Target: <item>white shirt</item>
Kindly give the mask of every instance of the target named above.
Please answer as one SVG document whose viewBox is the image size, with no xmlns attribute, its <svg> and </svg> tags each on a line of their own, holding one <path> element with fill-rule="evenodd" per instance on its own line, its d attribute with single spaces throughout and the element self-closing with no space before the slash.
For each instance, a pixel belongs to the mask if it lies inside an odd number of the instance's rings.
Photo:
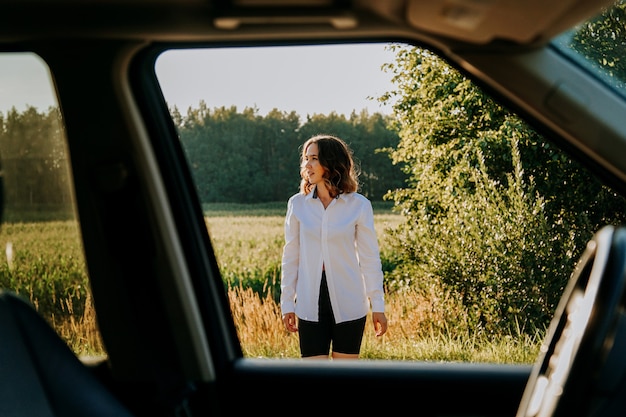
<svg viewBox="0 0 626 417">
<path fill-rule="evenodd" d="M 371 202 L 359 193 L 339 194 L 325 209 L 321 201 L 312 192 L 306 195 L 299 193 L 289 198 L 285 222 L 285 244 L 283 250 L 281 280 L 281 313 L 295 312 L 299 318 L 310 321 L 318 321 L 318 304 L 323 264 L 326 274 L 330 299 L 336 323 L 358 319 L 365 316 L 371 307 L 373 312 L 384 312 L 383 276 Z"/>
</svg>

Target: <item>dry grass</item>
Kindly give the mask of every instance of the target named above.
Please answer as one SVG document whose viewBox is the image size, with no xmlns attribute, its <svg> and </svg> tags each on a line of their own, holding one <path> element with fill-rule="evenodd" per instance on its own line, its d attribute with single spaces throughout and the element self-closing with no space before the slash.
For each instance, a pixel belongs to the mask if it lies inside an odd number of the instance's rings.
<svg viewBox="0 0 626 417">
<path fill-rule="evenodd" d="M 376 339 L 369 315 L 361 351 L 361 358 L 374 359 L 517 363 L 531 363 L 535 360 L 541 339 L 540 335 L 536 338 L 517 336 L 490 337 L 471 334 L 465 325 L 463 311 L 457 300 L 446 296 L 442 288 L 407 289 L 386 295 L 386 312 L 389 323 L 389 331 L 382 337 Z M 262 270 L 270 264 L 280 262 L 283 240 L 283 216 L 216 216 L 207 218 L 207 223 L 222 271 L 239 268 L 244 274 L 252 264 Z M 228 293 L 234 320 L 245 357 L 272 358 L 299 358 L 298 334 L 289 334 L 282 325 L 280 308 L 271 296 L 260 296 L 252 290 L 234 286 L 228 289 Z M 389 213 L 375 214 L 375 223 L 382 252 L 388 249 L 385 230 L 402 222 L 401 216 Z"/>
<path fill-rule="evenodd" d="M 83 314 L 77 318 L 73 314 L 66 320 L 58 321 L 52 316 L 52 324 L 59 334 L 68 344 L 73 351 L 80 356 L 100 356 L 104 354 L 105 350 L 97 325 L 95 309 L 93 305 L 91 294 L 88 294 Z M 66 302 L 68 311 L 73 312 L 73 307 L 70 302 Z"/>
<path fill-rule="evenodd" d="M 280 307 L 270 296 L 260 297 L 250 289 L 231 288 L 228 293 L 234 319 L 245 357 L 286 357 L 295 358 L 299 357 L 298 340 L 297 335 L 287 332 L 282 325 Z M 423 338 L 424 334 L 441 329 L 443 324 L 442 314 L 434 310 L 433 306 L 428 300 L 414 292 L 409 291 L 389 297 L 387 316 L 389 323 L 389 332 L 380 338 L 375 337 L 370 315 L 367 319 L 365 336 L 363 342 L 362 356 L 369 358 L 385 358 L 414 359 L 413 352 L 401 352 Z"/>
<path fill-rule="evenodd" d="M 514 337 L 503 337 L 494 339 L 482 338 L 449 328 L 449 323 L 459 321 L 460 310 L 453 300 L 443 300 L 438 298 L 435 288 L 430 295 L 425 295 L 410 289 L 387 296 L 387 317 L 389 321 L 389 331 L 382 337 L 376 339 L 369 315 L 360 357 L 367 359 L 380 359 L 436 361 L 519 363 L 532 363 L 537 356 L 540 338 Z M 298 335 L 289 333 L 282 326 L 280 307 L 269 294 L 263 298 L 249 288 L 233 287 L 228 290 L 228 296 L 236 328 L 245 357 L 266 358 L 299 358 Z M 92 303 L 89 298 L 83 317 L 52 323 L 74 351 L 81 356 L 98 356 L 105 352 L 98 330 Z"/>
<path fill-rule="evenodd" d="M 433 294 L 432 298 L 419 293 L 413 289 L 399 293 L 395 293 L 388 297 L 387 304 L 388 332 L 380 338 L 375 337 L 369 315 L 360 356 L 365 359 L 383 359 L 429 361 L 515 363 L 533 363 L 537 355 L 541 338 L 513 337 L 486 338 L 457 331 L 448 327 L 450 321 L 459 321 L 460 308 L 455 307 L 455 300 L 440 300 Z M 279 305 L 270 297 L 261 298 L 250 289 L 231 288 L 228 293 L 236 327 L 245 357 L 266 358 L 298 358 L 299 354 L 297 334 L 290 334 L 283 328 Z"/>
<path fill-rule="evenodd" d="M 0 260 L 0 287 L 10 289 L 28 300 L 76 353 L 82 356 L 102 354 L 104 348 L 96 323 L 96 316 L 89 290 L 77 220 L 55 221 L 4 223 L 0 236 Z"/>
<path fill-rule="evenodd" d="M 228 290 L 228 294 L 233 316 L 243 352 L 245 357 L 288 357 L 293 358 L 299 356 L 297 335 L 288 333 L 282 325 L 280 307 L 269 295 L 262 299 L 249 288 L 234 287 Z"/>
<path fill-rule="evenodd" d="M 440 288 L 415 290 L 410 288 L 387 295 L 387 315 L 390 326 L 387 334 L 380 338 L 374 336 L 369 316 L 361 353 L 362 358 L 375 359 L 518 363 L 532 363 L 537 355 L 540 339 L 514 335 L 494 338 L 473 334 L 463 327 L 462 311 L 455 300 L 444 296 Z M 283 236 L 282 216 L 222 216 L 206 218 L 222 273 L 253 277 L 257 271 L 275 271 L 276 264 L 280 265 Z M 15 265 L 0 264 L 0 269 L 10 289 L 16 276 L 31 277 L 41 276 L 42 271 L 28 268 L 38 267 L 37 258 L 51 267 L 47 278 L 63 280 L 69 276 L 81 277 L 85 274 L 79 240 L 74 226 L 49 223 L 45 225 L 19 225 L 5 226 L 4 238 L 0 240 L 0 248 L 10 241 L 16 251 Z M 282 326 L 280 308 L 271 295 L 261 296 L 251 289 L 235 286 L 227 290 L 236 328 L 245 357 L 276 358 L 298 358 L 299 354 L 297 334 L 288 334 Z M 85 305 L 82 309 L 67 299 L 58 313 L 46 317 L 74 351 L 81 356 L 98 356 L 106 353 L 97 327 L 95 312 L 90 293 L 75 300 Z M 397 224 L 400 218 L 392 214 L 382 214 L 375 217 L 382 251 L 386 245 L 384 228 Z M 35 306 L 39 306 L 41 299 L 34 295 L 33 288 L 40 288 L 40 295 L 63 300 L 62 295 L 43 291 L 48 287 L 37 287 L 29 279 L 20 286 Z M 266 281 L 274 279 L 268 275 L 262 275 Z M 46 244 L 42 244 L 42 237 L 47 235 Z M 64 253 L 66 258 L 58 258 L 58 253 Z"/>
</svg>

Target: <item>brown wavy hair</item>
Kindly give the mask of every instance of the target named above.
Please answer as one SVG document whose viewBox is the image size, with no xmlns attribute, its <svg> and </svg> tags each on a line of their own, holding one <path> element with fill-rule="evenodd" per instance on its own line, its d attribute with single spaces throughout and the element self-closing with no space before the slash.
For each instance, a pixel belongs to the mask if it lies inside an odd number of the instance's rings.
<svg viewBox="0 0 626 417">
<path fill-rule="evenodd" d="M 332 197 L 345 193 L 356 192 L 359 187 L 358 177 L 359 171 L 353 158 L 353 152 L 347 144 L 341 139 L 335 136 L 322 134 L 311 137 L 303 144 L 300 161 L 300 174 L 302 179 L 300 185 L 300 189 L 304 194 L 308 194 L 312 191 L 314 187 L 307 179 L 305 166 L 306 164 L 306 151 L 311 144 L 316 143 L 318 147 L 318 159 L 325 171 L 323 179 Z"/>
</svg>

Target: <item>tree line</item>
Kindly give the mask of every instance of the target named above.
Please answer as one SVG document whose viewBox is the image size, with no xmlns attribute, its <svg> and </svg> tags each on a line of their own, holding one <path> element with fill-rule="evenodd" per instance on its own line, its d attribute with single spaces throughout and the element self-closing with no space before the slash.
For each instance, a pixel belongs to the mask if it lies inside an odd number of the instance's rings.
<svg viewBox="0 0 626 417">
<path fill-rule="evenodd" d="M 322 133 L 338 135 L 350 144 L 361 172 L 361 192 L 373 200 L 381 200 L 390 188 L 402 186 L 405 176 L 400 167 L 393 164 L 389 155 L 377 150 L 396 146 L 399 140 L 398 134 L 388 128 L 389 117 L 378 113 L 369 115 L 366 110 L 346 116 L 337 114 L 309 116 L 303 123 L 297 113 L 274 110 L 262 117 L 249 107 L 240 112 L 234 107 L 209 109 L 201 102 L 197 109 L 190 109 L 184 118 L 175 107 L 171 111 L 202 203 L 259 203 L 285 201 L 299 189 L 299 159 L 302 144 L 312 135 Z M 32 106 L 22 112 L 12 109 L 6 115 L 0 112 L 0 145 L 4 176 L 4 197 L 8 207 L 29 208 L 33 210 L 67 206 L 71 200 L 68 190 L 67 158 L 60 113 L 54 106 L 41 112 Z"/>
<path fill-rule="evenodd" d="M 2 164 L 5 209 L 18 208 L 22 211 L 41 212 L 61 210 L 71 205 L 72 197 L 70 193 L 65 133 L 62 127 L 61 116 L 58 108 L 52 107 L 45 111 L 39 111 L 33 107 L 29 107 L 21 113 L 14 108 L 5 114 L 0 111 L 0 159 Z"/>
<path fill-rule="evenodd" d="M 239 111 L 235 106 L 210 109 L 201 101 L 197 109 L 189 109 L 184 117 L 175 106 L 171 111 L 202 203 L 259 203 L 285 201 L 299 189 L 300 177 L 299 161 L 302 143 L 315 134 L 333 134 L 345 140 L 352 149 L 360 171 L 360 192 L 374 201 L 381 200 L 390 189 L 403 186 L 405 176 L 400 166 L 393 164 L 388 154 L 379 150 L 397 146 L 399 139 L 397 133 L 389 127 L 389 117 L 379 113 L 369 114 L 366 110 L 346 116 L 335 113 L 310 115 L 303 121 L 295 111 L 286 112 L 275 109 L 263 117 L 250 107 Z"/>
</svg>

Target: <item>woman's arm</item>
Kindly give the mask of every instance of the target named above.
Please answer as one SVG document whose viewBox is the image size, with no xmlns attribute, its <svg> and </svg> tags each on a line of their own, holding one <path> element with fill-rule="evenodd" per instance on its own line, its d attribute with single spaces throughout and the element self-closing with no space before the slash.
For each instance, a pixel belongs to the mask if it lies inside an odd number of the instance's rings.
<svg viewBox="0 0 626 417">
<path fill-rule="evenodd" d="M 359 262 L 366 289 L 366 293 L 370 301 L 373 312 L 385 312 L 382 267 L 377 236 L 374 224 L 373 210 L 370 202 L 366 200 L 362 207 L 361 213 L 357 227 L 356 236 L 357 244 L 356 246 L 358 254 Z"/>
<path fill-rule="evenodd" d="M 283 250 L 281 266 L 281 295 L 280 302 L 282 314 L 291 313 L 295 312 L 296 287 L 298 275 L 299 255 L 299 228 L 300 230 L 299 222 L 294 212 L 293 196 L 288 203 L 287 212 L 284 225 L 285 243 Z"/>
</svg>

